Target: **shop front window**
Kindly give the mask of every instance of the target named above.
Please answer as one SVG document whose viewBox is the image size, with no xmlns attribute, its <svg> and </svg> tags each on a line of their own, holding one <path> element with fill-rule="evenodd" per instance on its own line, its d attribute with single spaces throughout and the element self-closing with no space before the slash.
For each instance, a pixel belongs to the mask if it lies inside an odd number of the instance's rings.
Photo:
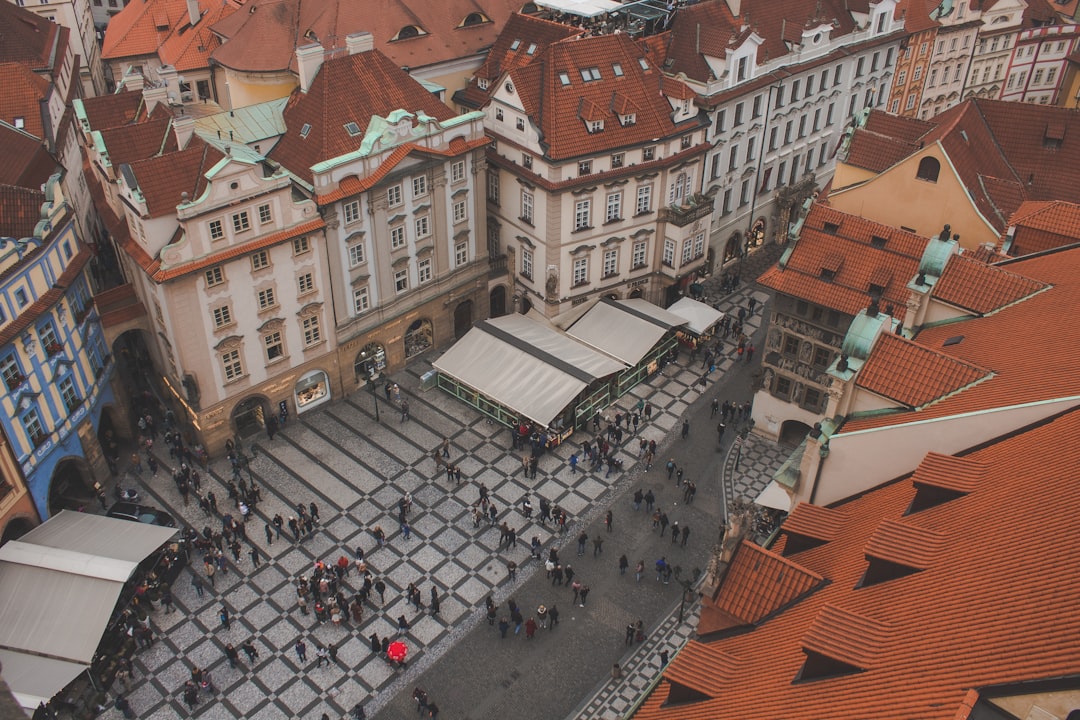
<svg viewBox="0 0 1080 720">
<path fill-rule="evenodd" d="M 406 358 L 411 358 L 425 351 L 433 346 L 433 330 L 431 321 L 426 319 L 421 319 L 414 322 L 407 331 L 404 337 L 404 346 Z"/>
<path fill-rule="evenodd" d="M 299 414 L 330 399 L 329 377 L 325 371 L 316 370 L 306 374 L 299 379 L 294 387 L 296 409 Z"/>
<path fill-rule="evenodd" d="M 367 381 L 372 377 L 381 373 L 386 368 L 386 353 L 382 345 L 377 343 L 368 343 L 354 359 L 354 371 L 357 381 Z"/>
</svg>

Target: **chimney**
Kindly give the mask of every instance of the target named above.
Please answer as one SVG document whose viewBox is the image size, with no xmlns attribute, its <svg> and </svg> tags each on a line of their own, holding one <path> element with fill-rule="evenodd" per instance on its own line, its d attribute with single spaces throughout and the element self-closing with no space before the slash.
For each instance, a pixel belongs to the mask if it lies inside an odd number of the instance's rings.
<svg viewBox="0 0 1080 720">
<path fill-rule="evenodd" d="M 313 43 L 296 48 L 300 89 L 306 94 L 318 73 L 324 58 L 324 51 L 321 45 L 317 43 Z"/>
<path fill-rule="evenodd" d="M 136 70 L 130 66 L 123 76 L 122 83 L 125 89 L 136 91 L 141 91 L 145 85 L 145 80 L 141 72 Z"/>
<path fill-rule="evenodd" d="M 182 150 L 187 147 L 194 133 L 195 127 L 195 119 L 189 115 L 180 115 L 172 119 L 172 125 L 177 141 L 178 148 Z"/>
<path fill-rule="evenodd" d="M 156 106 L 160 104 L 167 106 L 167 88 L 163 85 L 158 86 L 144 87 L 142 93 L 146 109 L 146 115 L 152 113 Z"/>
<path fill-rule="evenodd" d="M 373 36 L 370 32 L 362 31 L 347 35 L 345 39 L 347 51 L 349 55 L 353 55 L 374 50 Z"/>
<path fill-rule="evenodd" d="M 201 13 L 198 0 L 186 0 L 186 5 L 190 23 L 193 26 L 197 25 L 201 16 Z"/>
</svg>

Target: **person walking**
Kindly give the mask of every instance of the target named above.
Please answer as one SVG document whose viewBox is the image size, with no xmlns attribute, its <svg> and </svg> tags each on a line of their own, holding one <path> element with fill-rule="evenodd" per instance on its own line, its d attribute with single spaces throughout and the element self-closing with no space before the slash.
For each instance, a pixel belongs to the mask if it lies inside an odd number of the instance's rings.
<svg viewBox="0 0 1080 720">
<path fill-rule="evenodd" d="M 223 604 L 219 612 L 219 618 L 222 629 L 229 631 L 231 628 L 231 623 L 229 611 Z"/>
<path fill-rule="evenodd" d="M 582 585 L 580 592 L 580 603 L 579 607 L 584 608 L 586 604 L 587 597 L 591 589 L 588 585 Z"/>
<path fill-rule="evenodd" d="M 273 540 L 274 536 L 270 523 L 264 523 L 264 531 L 268 546 L 272 545 Z"/>
<path fill-rule="evenodd" d="M 605 525 L 606 529 L 609 533 L 613 531 L 613 512 L 609 509 L 606 514 L 605 519 Z M 638 500 L 636 504 L 640 505 L 640 500 Z"/>
<path fill-rule="evenodd" d="M 684 419 L 682 424 L 681 435 L 682 439 L 687 439 L 690 431 L 690 425 L 689 420 Z"/>
<path fill-rule="evenodd" d="M 242 644 L 241 648 L 247 656 L 249 663 L 253 665 L 257 660 L 259 656 L 258 650 L 251 639 L 249 639 L 244 643 Z"/>
<path fill-rule="evenodd" d="M 307 647 L 302 638 L 296 641 L 295 647 L 295 651 L 301 664 L 306 664 L 307 660 Z"/>
<path fill-rule="evenodd" d="M 114 705 L 116 709 L 120 710 L 124 717 L 129 720 L 135 718 L 136 716 L 128 700 L 122 695 L 118 695 L 114 701 Z"/>
<path fill-rule="evenodd" d="M 232 643 L 228 643 L 224 649 L 224 653 L 229 663 L 230 668 L 236 668 L 239 657 L 239 653 Z"/>
<path fill-rule="evenodd" d="M 166 583 L 162 583 L 160 593 L 160 600 L 162 604 L 166 609 L 166 614 L 171 614 L 173 611 L 173 599 L 170 586 Z"/>
<path fill-rule="evenodd" d="M 440 602 L 436 587 L 433 585 L 430 589 L 430 600 L 431 614 L 437 616 L 440 612 Z"/>
<path fill-rule="evenodd" d="M 628 570 L 629 563 L 626 555 L 624 554 L 620 556 L 618 563 L 620 575 L 625 575 L 627 568 Z"/>
<path fill-rule="evenodd" d="M 589 538 L 588 534 L 583 530 L 579 535 L 577 539 L 577 556 L 582 557 L 585 553 L 586 543 Z"/>
<path fill-rule="evenodd" d="M 530 617 L 525 623 L 526 637 L 527 640 L 531 640 L 534 636 L 538 626 L 534 618 Z"/>
<path fill-rule="evenodd" d="M 594 558 L 603 553 L 602 552 L 602 546 L 603 540 L 599 535 L 593 538 L 594 554 Z"/>
<path fill-rule="evenodd" d="M 258 567 L 260 563 L 260 553 L 256 547 L 252 546 L 249 552 L 250 557 L 254 568 Z"/>
<path fill-rule="evenodd" d="M 196 595 L 199 599 L 203 598 L 204 592 L 204 588 L 202 583 L 196 575 L 192 575 L 191 584 L 195 591 Z"/>
<path fill-rule="evenodd" d="M 549 610 L 548 613 L 550 617 L 550 625 L 549 629 L 554 631 L 554 627 L 558 624 L 559 613 L 557 605 L 553 604 Z"/>
<path fill-rule="evenodd" d="M 690 533 L 690 528 L 687 526 L 683 526 L 681 530 L 681 547 L 686 547 Z"/>
<path fill-rule="evenodd" d="M 671 527 L 672 530 L 671 535 L 671 543 L 674 544 L 678 542 L 679 536 L 679 524 L 676 520 Z"/>
<path fill-rule="evenodd" d="M 509 628 L 509 623 L 506 617 L 499 618 L 498 627 L 500 634 L 501 639 L 505 639 Z"/>
<path fill-rule="evenodd" d="M 636 583 L 637 581 L 639 584 L 643 575 L 645 565 L 643 560 L 639 560 L 635 568 Z"/>
</svg>

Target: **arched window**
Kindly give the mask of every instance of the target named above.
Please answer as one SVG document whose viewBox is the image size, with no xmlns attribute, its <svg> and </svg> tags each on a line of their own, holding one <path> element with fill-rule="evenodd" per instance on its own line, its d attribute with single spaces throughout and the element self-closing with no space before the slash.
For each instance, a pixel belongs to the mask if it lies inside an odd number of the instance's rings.
<svg viewBox="0 0 1080 720">
<path fill-rule="evenodd" d="M 918 168 L 916 176 L 919 179 L 936 183 L 940 172 L 940 162 L 934 157 L 928 156 L 921 159 Z"/>
<path fill-rule="evenodd" d="M 472 12 L 465 17 L 459 27 L 468 27 L 492 22 L 485 15 L 479 12 Z"/>
<path fill-rule="evenodd" d="M 397 34 L 392 40 L 401 40 L 418 37 L 428 33 L 416 25 L 408 25 L 401 28 Z"/>
</svg>

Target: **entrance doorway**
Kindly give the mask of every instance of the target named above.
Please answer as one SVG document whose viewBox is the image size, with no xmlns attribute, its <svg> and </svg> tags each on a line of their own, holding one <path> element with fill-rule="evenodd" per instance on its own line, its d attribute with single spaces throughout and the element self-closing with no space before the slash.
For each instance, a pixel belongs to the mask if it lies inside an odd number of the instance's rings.
<svg viewBox="0 0 1080 720">
<path fill-rule="evenodd" d="M 54 515 L 64 509 L 78 509 L 96 502 L 93 476 L 88 464 L 83 458 L 71 457 L 62 460 L 55 466 L 49 486 L 48 509 L 50 516 Z"/>
<path fill-rule="evenodd" d="M 384 347 L 378 343 L 367 343 L 354 360 L 354 374 L 359 385 L 368 382 L 372 377 L 380 374 L 386 366 L 386 355 Z"/>
<path fill-rule="evenodd" d="M 265 426 L 265 421 L 268 410 L 268 403 L 265 397 L 259 396 L 253 396 L 243 400 L 234 407 L 233 414 L 233 423 L 237 434 L 242 438 L 247 438 L 261 431 Z"/>
<path fill-rule="evenodd" d="M 472 326 L 472 316 L 473 304 L 472 300 L 467 300 L 460 303 L 455 310 L 454 315 L 455 339 L 459 339 L 465 335 Z"/>
<path fill-rule="evenodd" d="M 492 289 L 490 293 L 489 303 L 490 309 L 490 317 L 494 318 L 502 316 L 507 313 L 507 298 L 505 286 L 500 285 Z"/>
<path fill-rule="evenodd" d="M 24 535 L 35 527 L 30 520 L 26 518 L 19 517 L 11 520 L 4 529 L 2 537 L 0 540 L 0 546 L 11 540 L 16 540 Z"/>
<path fill-rule="evenodd" d="M 780 444 L 791 446 L 797 446 L 804 440 L 812 428 L 808 425 L 799 421 L 790 420 L 784 422 L 781 426 L 779 440 Z"/>
</svg>

